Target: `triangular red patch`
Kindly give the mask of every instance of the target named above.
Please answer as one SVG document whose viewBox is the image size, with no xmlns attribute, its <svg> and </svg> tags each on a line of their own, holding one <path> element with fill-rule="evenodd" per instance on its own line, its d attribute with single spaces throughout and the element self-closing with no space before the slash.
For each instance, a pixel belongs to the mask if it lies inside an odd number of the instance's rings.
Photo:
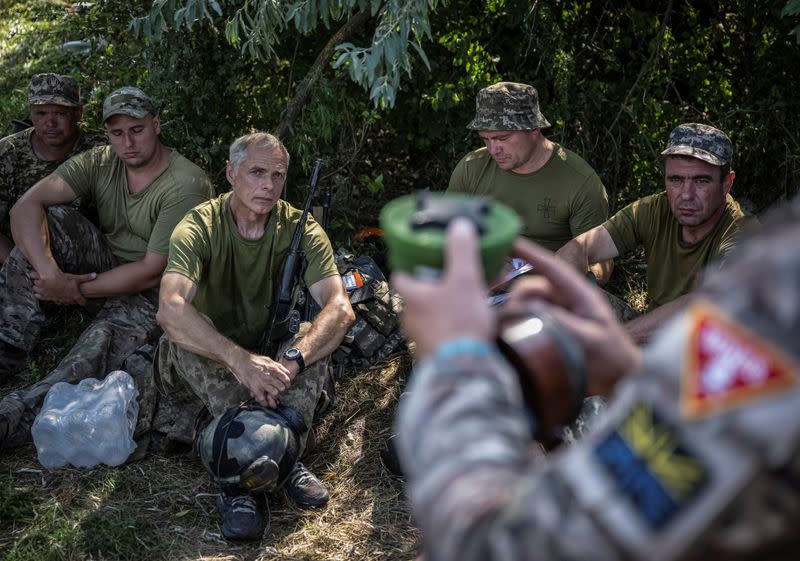
<svg viewBox="0 0 800 561">
<path fill-rule="evenodd" d="M 689 417 L 698 417 L 728 409 L 752 400 L 765 397 L 797 383 L 797 370 L 792 361 L 786 354 L 775 346 L 739 325 L 716 308 L 706 303 L 696 303 L 689 312 L 692 325 L 688 340 L 682 383 L 681 402 L 683 413 Z"/>
</svg>

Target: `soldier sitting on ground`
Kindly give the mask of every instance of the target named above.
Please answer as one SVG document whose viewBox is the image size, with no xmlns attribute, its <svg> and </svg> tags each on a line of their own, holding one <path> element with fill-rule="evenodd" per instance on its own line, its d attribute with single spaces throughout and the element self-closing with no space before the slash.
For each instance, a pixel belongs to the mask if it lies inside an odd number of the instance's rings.
<svg viewBox="0 0 800 561">
<path fill-rule="evenodd" d="M 707 125 L 691 123 L 678 126 L 670 133 L 667 148 L 663 151 L 665 191 L 639 200 L 625 207 L 604 223 L 580 235 L 557 251 L 557 255 L 582 271 L 590 263 L 610 259 L 643 245 L 647 262 L 648 312 L 625 323 L 625 328 L 638 344 L 647 341 L 653 332 L 688 304 L 692 287 L 697 283 L 704 268 L 713 261 L 721 264 L 737 243 L 742 229 L 751 220 L 729 193 L 736 175 L 731 168 L 733 150 L 730 139 L 722 131 Z M 610 298 L 619 318 L 625 320 L 631 317 L 631 311 L 619 299 Z"/>
<path fill-rule="evenodd" d="M 11 238 L 9 211 L 13 204 L 34 184 L 48 175 L 69 158 L 94 146 L 106 144 L 105 136 L 98 134 L 87 134 L 80 129 L 79 124 L 83 113 L 78 82 L 69 76 L 48 73 L 32 75 L 28 90 L 29 115 L 33 125 L 0 140 L 0 267 L 15 244 Z"/>
<path fill-rule="evenodd" d="M 201 430 L 197 443 L 202 460 L 221 492 L 216 505 L 223 518 L 222 534 L 230 540 L 260 540 L 268 526 L 269 514 L 266 492 L 283 486 L 300 508 L 323 507 L 329 500 L 327 489 L 299 460 L 311 429 L 315 408 L 329 373 L 329 355 L 338 347 L 354 316 L 326 234 L 311 217 L 306 221 L 300 244 L 308 262 L 303 277 L 309 293 L 322 310 L 310 323 L 302 323 L 297 334 L 283 341 L 274 357 L 263 355 L 263 339 L 269 328 L 275 287 L 302 212 L 281 199 L 290 157 L 280 140 L 267 133 L 251 133 L 236 140 L 231 146 L 226 176 L 233 190 L 191 210 L 175 229 L 170 242 L 169 261 L 161 284 L 158 320 L 165 332 L 159 343 L 155 360 L 158 384 L 173 397 L 180 396 L 188 426 L 205 411 L 215 418 Z"/>
</svg>

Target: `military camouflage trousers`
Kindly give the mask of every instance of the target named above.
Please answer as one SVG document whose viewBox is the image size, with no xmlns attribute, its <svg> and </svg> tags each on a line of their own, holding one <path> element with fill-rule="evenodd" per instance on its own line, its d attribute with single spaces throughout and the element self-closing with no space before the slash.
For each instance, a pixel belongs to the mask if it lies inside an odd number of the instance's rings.
<svg viewBox="0 0 800 561">
<path fill-rule="evenodd" d="M 193 442 L 196 430 L 201 429 L 211 416 L 219 416 L 228 409 L 252 400 L 249 390 L 237 380 L 225 366 L 186 350 L 170 341 L 165 333 L 160 339 L 155 360 L 155 372 L 156 384 L 160 392 L 158 407 L 154 420 L 154 429 L 166 434 L 167 438 L 187 443 Z M 290 386 L 279 398 L 282 405 L 288 406 L 300 414 L 307 427 L 311 428 L 316 407 L 329 373 L 329 356 L 308 366 L 293 379 Z M 310 324 L 304 323 L 295 337 L 280 346 L 277 356 L 281 356 L 285 350 L 297 343 L 307 331 Z M 301 435 L 301 450 L 305 447 L 308 431 Z"/>
<path fill-rule="evenodd" d="M 99 310 L 90 324 L 56 368 L 40 381 L 24 389 L 10 394 L 0 401 L 0 447 L 16 445 L 30 441 L 30 427 L 48 390 L 57 382 L 75 383 L 89 377 L 102 378 L 109 372 L 120 368 L 124 359 L 149 339 L 154 339 L 160 331 L 155 318 L 157 306 L 155 290 L 139 294 L 105 299 L 94 302 Z M 14 248 L 0 273 L 0 339 L 27 352 L 33 349 L 45 324 L 45 315 L 39 301 L 35 298 L 30 274 L 33 269 L 19 249 Z M 102 272 L 117 265 L 117 260 L 105 243 L 98 229 L 74 209 L 59 206 L 49 208 L 47 217 L 52 252 L 61 269 L 71 273 Z"/>
</svg>

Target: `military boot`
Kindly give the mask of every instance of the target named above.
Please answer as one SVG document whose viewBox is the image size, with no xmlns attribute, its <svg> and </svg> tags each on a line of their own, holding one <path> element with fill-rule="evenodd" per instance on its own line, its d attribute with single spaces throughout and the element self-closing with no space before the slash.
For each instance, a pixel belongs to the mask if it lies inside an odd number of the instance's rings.
<svg viewBox="0 0 800 561">
<path fill-rule="evenodd" d="M 299 461 L 297 461 L 285 485 L 286 491 L 300 509 L 320 508 L 328 504 L 329 494 L 322 482 L 313 474 Z"/>
<path fill-rule="evenodd" d="M 218 496 L 216 502 L 217 509 L 223 517 L 222 534 L 227 540 L 244 541 L 253 541 L 262 539 L 269 525 L 270 519 L 269 505 L 264 494 L 260 493 L 256 495 L 246 494 L 233 494 L 222 492 Z"/>
</svg>

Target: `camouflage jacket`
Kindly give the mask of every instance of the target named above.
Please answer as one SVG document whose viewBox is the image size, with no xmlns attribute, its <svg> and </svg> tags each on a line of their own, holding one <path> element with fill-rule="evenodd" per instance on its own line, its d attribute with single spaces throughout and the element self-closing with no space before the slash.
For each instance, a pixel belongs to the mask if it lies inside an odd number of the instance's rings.
<svg viewBox="0 0 800 561">
<path fill-rule="evenodd" d="M 0 139 L 0 233 L 10 237 L 9 210 L 18 199 L 34 184 L 54 171 L 61 164 L 69 158 L 94 146 L 106 144 L 105 136 L 100 133 L 94 132 L 81 134 L 74 148 L 68 157 L 61 160 L 49 161 L 39 160 L 32 149 L 31 136 L 34 130 L 32 127 Z"/>
<path fill-rule="evenodd" d="M 419 363 L 399 410 L 396 429 L 414 515 L 422 529 L 425 561 L 547 559 L 618 560 L 728 559 L 756 552 L 780 539 L 798 540 L 796 529 L 800 518 L 800 370 L 790 357 L 770 342 L 794 337 L 790 354 L 800 355 L 796 316 L 785 325 L 775 321 L 733 320 L 746 306 L 741 291 L 720 307 L 702 301 L 670 325 L 646 352 L 643 369 L 620 384 L 607 412 L 588 436 L 546 458 L 533 453 L 516 375 L 495 349 L 488 348 L 455 356 L 427 358 Z M 792 290 L 800 288 L 800 273 L 790 283 Z M 752 309 L 763 308 L 763 301 L 752 301 Z"/>
</svg>

